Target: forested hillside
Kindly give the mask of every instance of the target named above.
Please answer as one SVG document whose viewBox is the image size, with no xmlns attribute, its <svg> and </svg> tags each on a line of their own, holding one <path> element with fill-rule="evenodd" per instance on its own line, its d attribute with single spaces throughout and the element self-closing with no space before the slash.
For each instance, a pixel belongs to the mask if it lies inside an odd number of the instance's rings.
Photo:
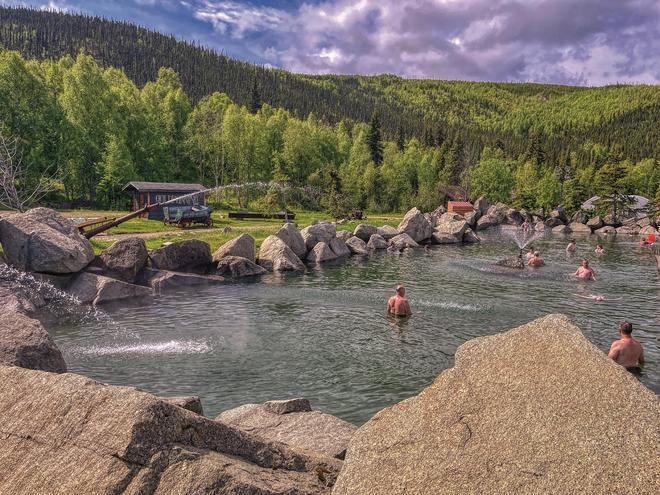
<svg viewBox="0 0 660 495">
<path fill-rule="evenodd" d="M 440 202 L 449 186 L 460 185 L 473 194 L 485 193 L 529 207 L 564 203 L 570 208 L 594 193 L 616 190 L 658 196 L 660 147 L 660 86 L 586 88 L 533 84 L 482 83 L 404 79 L 393 76 L 306 76 L 250 65 L 194 45 L 126 23 L 83 16 L 22 9 L 0 9 L 0 64 L 0 134 L 17 139 L 32 181 L 55 166 L 60 194 L 70 199 L 84 198 L 109 205 L 123 201 L 118 191 L 126 180 L 195 180 L 211 185 L 236 182 L 277 180 L 299 186 L 313 186 L 322 193 L 316 204 L 335 211 L 357 206 L 379 209 L 401 209 L 414 204 L 430 208 Z M 265 199 L 272 203 L 288 202 L 273 192 Z"/>
</svg>

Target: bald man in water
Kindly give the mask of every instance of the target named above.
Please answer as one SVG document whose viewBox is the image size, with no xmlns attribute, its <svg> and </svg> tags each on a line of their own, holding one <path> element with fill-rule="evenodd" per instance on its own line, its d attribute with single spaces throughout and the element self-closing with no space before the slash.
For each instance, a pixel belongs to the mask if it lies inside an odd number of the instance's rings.
<svg viewBox="0 0 660 495">
<path fill-rule="evenodd" d="M 405 287 L 399 284 L 396 288 L 396 292 L 394 296 L 390 297 L 387 304 L 387 309 L 388 313 L 397 316 L 411 316 L 412 313 L 408 302 L 405 296 Z"/>
<path fill-rule="evenodd" d="M 628 322 L 622 322 L 619 326 L 619 333 L 620 339 L 613 342 L 607 356 L 633 373 L 639 373 L 641 370 L 640 366 L 644 364 L 643 347 L 637 340 L 632 337 L 632 324 Z"/>
</svg>

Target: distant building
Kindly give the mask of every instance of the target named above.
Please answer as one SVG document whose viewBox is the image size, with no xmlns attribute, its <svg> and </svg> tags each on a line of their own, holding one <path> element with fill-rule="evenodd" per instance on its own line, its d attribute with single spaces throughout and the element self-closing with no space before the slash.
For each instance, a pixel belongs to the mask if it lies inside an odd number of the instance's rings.
<svg viewBox="0 0 660 495">
<path fill-rule="evenodd" d="M 132 211 L 136 211 L 150 204 L 162 203 L 183 196 L 187 197 L 172 203 L 174 205 L 191 205 L 196 204 L 205 205 L 205 196 L 203 193 L 207 188 L 200 184 L 176 183 L 138 182 L 133 181 L 127 184 L 123 189 L 132 195 Z M 161 208 L 156 208 L 143 216 L 153 220 L 161 220 L 165 217 Z M 199 192 L 199 194 L 187 196 L 195 192 Z"/>
<path fill-rule="evenodd" d="M 458 214 L 463 214 L 468 213 L 473 211 L 473 207 L 472 203 L 465 201 L 448 201 L 447 211 Z"/>
</svg>

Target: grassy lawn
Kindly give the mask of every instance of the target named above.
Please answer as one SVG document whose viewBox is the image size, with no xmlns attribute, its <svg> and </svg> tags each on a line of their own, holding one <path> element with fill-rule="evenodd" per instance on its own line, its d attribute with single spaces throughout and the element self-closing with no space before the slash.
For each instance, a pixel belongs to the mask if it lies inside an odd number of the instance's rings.
<svg viewBox="0 0 660 495">
<path fill-rule="evenodd" d="M 162 235 L 150 236 L 144 239 L 149 249 L 160 247 L 164 242 L 170 242 L 185 239 L 198 239 L 208 242 L 213 250 L 242 233 L 247 232 L 255 238 L 258 250 L 261 243 L 266 237 L 275 233 L 282 225 L 282 220 L 276 219 L 238 220 L 228 218 L 228 210 L 213 211 L 214 225 L 212 229 L 207 229 L 203 226 L 177 230 L 176 226 L 167 225 L 160 221 L 138 218 L 130 220 L 107 231 L 108 235 L 152 233 L 156 234 L 162 231 Z M 384 225 L 391 225 L 396 226 L 402 219 L 403 213 L 372 214 L 368 213 L 363 221 L 353 221 L 336 227 L 340 230 L 352 230 L 360 223 L 367 223 L 379 226 Z M 295 223 L 301 228 L 308 226 L 315 220 L 333 220 L 330 216 L 322 212 L 308 211 L 296 211 Z M 67 217 L 120 216 L 127 212 L 95 212 L 83 210 L 64 212 Z M 97 253 L 111 245 L 115 240 L 105 239 L 102 235 L 91 239 Z M 224 233 L 227 227 L 232 230 Z"/>
</svg>

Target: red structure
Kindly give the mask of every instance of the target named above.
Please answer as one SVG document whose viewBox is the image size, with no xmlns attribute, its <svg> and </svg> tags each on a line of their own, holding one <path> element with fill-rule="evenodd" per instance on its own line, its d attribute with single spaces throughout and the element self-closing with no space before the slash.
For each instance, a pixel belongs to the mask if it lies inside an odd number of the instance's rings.
<svg viewBox="0 0 660 495">
<path fill-rule="evenodd" d="M 448 201 L 447 211 L 450 212 L 460 214 L 470 213 L 474 209 L 472 203 L 464 201 Z"/>
</svg>

